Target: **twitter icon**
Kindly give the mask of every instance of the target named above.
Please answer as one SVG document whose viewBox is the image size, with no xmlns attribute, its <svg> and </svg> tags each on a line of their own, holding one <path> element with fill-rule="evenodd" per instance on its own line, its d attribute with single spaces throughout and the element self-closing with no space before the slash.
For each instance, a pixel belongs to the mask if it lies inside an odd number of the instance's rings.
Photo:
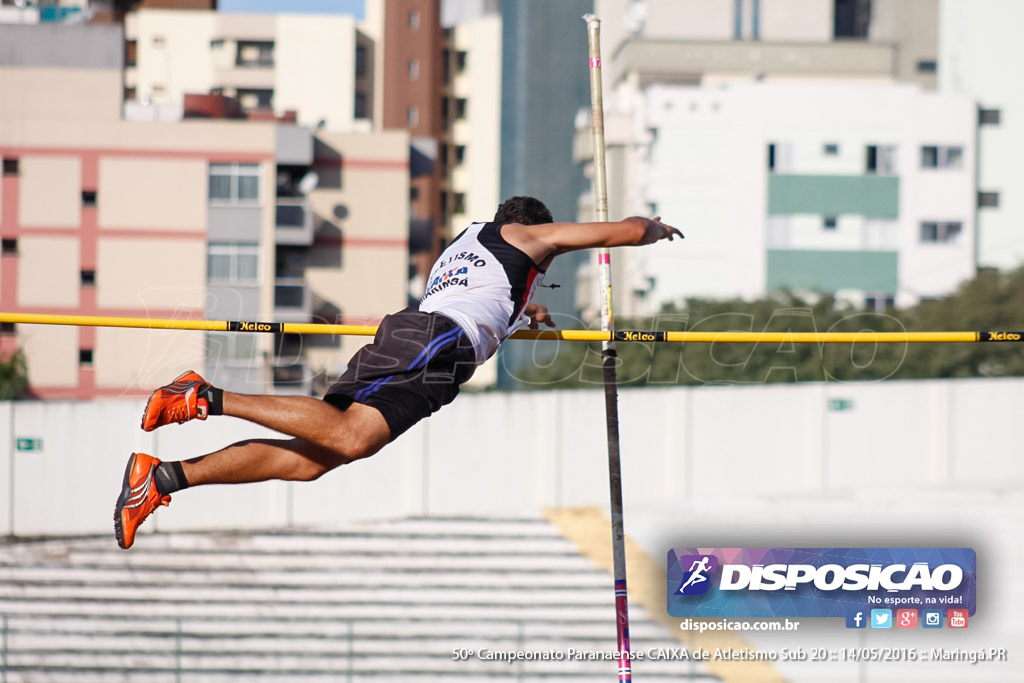
<svg viewBox="0 0 1024 683">
<path fill-rule="evenodd" d="M 871 618 L 871 627 L 875 629 L 892 629 L 892 611 L 889 609 L 872 609 L 870 614 Z"/>
</svg>

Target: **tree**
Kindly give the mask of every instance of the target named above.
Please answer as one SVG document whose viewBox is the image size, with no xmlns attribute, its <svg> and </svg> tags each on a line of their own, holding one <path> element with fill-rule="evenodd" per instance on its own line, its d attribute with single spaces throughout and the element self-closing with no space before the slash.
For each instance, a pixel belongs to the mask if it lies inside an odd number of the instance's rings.
<svg viewBox="0 0 1024 683">
<path fill-rule="evenodd" d="M 27 361 L 23 350 L 19 349 L 4 360 L 0 358 L 0 400 L 15 400 L 23 397 L 28 387 Z"/>
<path fill-rule="evenodd" d="M 617 375 L 621 386 L 651 386 L 829 381 L 866 381 L 920 378 L 1024 376 L 1024 347 L 1013 344 L 958 343 L 756 344 L 732 343 L 628 343 L 618 343 Z M 827 296 L 811 303 L 785 291 L 757 301 L 689 299 L 681 307 L 667 306 L 653 319 L 616 321 L 616 329 L 769 332 L 945 331 L 1024 330 L 1024 299 L 1017 294 L 1024 288 L 1024 268 L 1008 273 L 983 270 L 947 298 L 924 301 L 912 308 L 881 313 L 840 305 Z M 562 342 L 551 360 L 522 372 L 518 378 L 531 386 L 559 388 L 602 385 L 600 345 Z"/>
</svg>

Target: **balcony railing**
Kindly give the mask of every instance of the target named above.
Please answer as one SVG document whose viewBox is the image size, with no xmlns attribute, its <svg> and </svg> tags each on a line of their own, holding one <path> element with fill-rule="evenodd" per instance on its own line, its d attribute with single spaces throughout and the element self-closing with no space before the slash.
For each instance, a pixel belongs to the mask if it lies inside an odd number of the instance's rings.
<svg viewBox="0 0 1024 683">
<path fill-rule="evenodd" d="M 312 319 L 312 294 L 304 278 L 277 278 L 275 282 L 275 301 L 274 305 L 275 319 L 284 322 L 307 323 Z"/>
<path fill-rule="evenodd" d="M 276 208 L 276 224 L 275 239 L 277 244 L 310 246 L 313 241 L 313 216 L 309 200 L 302 198 L 278 198 Z"/>
</svg>

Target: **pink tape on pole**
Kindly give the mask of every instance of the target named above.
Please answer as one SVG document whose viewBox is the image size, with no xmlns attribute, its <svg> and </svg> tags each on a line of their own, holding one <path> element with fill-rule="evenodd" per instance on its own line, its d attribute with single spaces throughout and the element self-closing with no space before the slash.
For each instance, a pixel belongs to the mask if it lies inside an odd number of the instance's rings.
<svg viewBox="0 0 1024 683">
<path fill-rule="evenodd" d="M 589 59 L 589 64 L 590 68 L 601 68 L 601 62 L 600 58 L 593 58 L 593 57 Z"/>
<path fill-rule="evenodd" d="M 610 254 L 606 253 L 599 253 L 598 258 L 599 265 L 605 265 L 610 264 Z"/>
</svg>

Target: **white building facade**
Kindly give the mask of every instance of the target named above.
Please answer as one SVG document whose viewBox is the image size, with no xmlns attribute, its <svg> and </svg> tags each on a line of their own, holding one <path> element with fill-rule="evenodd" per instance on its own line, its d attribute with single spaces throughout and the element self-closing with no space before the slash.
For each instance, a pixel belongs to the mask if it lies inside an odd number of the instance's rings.
<svg viewBox="0 0 1024 683">
<path fill-rule="evenodd" d="M 470 222 L 491 217 L 500 202 L 498 187 L 500 169 L 502 24 L 500 15 L 491 14 L 469 19 L 453 27 L 454 49 L 450 101 L 455 103 L 451 116 L 449 161 L 451 165 L 451 196 L 456 198 L 448 228 L 450 235 L 457 235 Z"/>
<path fill-rule="evenodd" d="M 973 97 L 978 102 L 978 221 L 979 227 L 978 262 L 981 267 L 1015 268 L 1024 263 L 1024 176 L 1020 173 L 1017 155 L 1024 145 L 1024 92 L 1019 83 L 1019 65 L 1024 63 L 1024 43 L 1020 40 L 1018 28 L 1024 20 L 1024 4 L 1015 0 L 987 0 L 983 2 L 971 2 L 967 0 L 941 0 L 941 17 L 939 35 L 939 88 L 941 92 Z"/>
<path fill-rule="evenodd" d="M 947 294 L 975 273 L 977 252 L 976 103 L 968 94 L 937 94 L 938 4 L 933 0 L 834 3 L 827 0 L 732 1 L 600 0 L 595 7 L 603 18 L 602 40 L 609 216 L 659 214 L 687 234 L 687 242 L 622 253 L 612 258 L 619 315 L 646 315 L 687 297 L 756 298 L 784 288 L 805 295 L 828 295 L 879 310 Z M 586 293 L 596 291 L 593 265 L 582 268 L 578 299 L 585 315 L 597 307 Z M 591 159 L 589 117 L 580 115 L 577 126 L 577 159 Z M 580 199 L 580 216 L 593 215 L 593 197 L 589 192 Z"/>
<path fill-rule="evenodd" d="M 886 305 L 910 305 L 923 298 L 945 295 L 974 273 L 974 106 L 970 98 L 922 92 L 916 86 L 878 84 L 756 83 L 709 89 L 652 85 L 636 102 L 634 131 L 641 140 L 621 152 L 624 187 L 632 188 L 622 200 L 635 213 L 661 214 L 689 236 L 684 244 L 666 244 L 621 254 L 637 313 L 654 313 L 661 303 L 693 296 L 757 298 L 780 289 L 832 295 L 882 310 Z"/>
</svg>

